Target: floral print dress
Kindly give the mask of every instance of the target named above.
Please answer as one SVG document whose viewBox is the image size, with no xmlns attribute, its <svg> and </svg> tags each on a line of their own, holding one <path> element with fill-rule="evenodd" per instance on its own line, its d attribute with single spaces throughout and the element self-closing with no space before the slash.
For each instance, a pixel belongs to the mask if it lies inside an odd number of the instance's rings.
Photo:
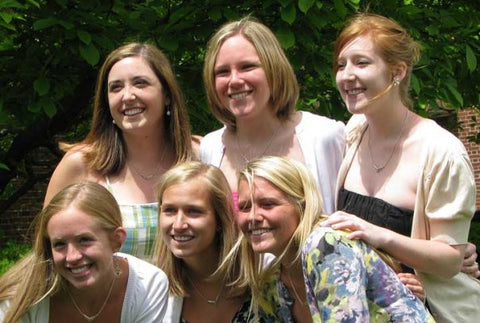
<svg viewBox="0 0 480 323">
<path fill-rule="evenodd" d="M 349 240 L 344 232 L 325 227 L 317 227 L 309 236 L 302 252 L 302 264 L 304 276 L 306 283 L 307 299 L 314 322 L 435 322 L 422 302 L 407 289 L 400 281 L 395 273 L 370 246 L 360 240 Z"/>
</svg>

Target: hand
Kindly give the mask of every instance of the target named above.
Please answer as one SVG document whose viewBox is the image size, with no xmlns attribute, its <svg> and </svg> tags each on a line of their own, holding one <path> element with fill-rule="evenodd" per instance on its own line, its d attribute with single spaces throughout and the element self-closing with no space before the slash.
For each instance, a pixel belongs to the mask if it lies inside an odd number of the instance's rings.
<svg viewBox="0 0 480 323">
<path fill-rule="evenodd" d="M 322 226 L 329 226 L 334 229 L 343 230 L 347 230 L 351 232 L 348 236 L 349 239 L 360 239 L 366 242 L 371 246 L 378 249 L 382 247 L 389 238 L 390 230 L 374 225 L 354 215 L 341 211 L 337 211 L 328 217 L 322 224 Z"/>
<path fill-rule="evenodd" d="M 461 271 L 476 278 L 480 278 L 480 272 L 479 268 L 478 263 L 476 260 L 478 255 L 476 251 L 476 247 L 475 245 L 471 243 L 467 243 L 467 244 L 465 248 L 465 252 L 463 261 Z"/>
<path fill-rule="evenodd" d="M 425 301 L 426 296 L 424 287 L 422 283 L 416 275 L 411 273 L 398 273 L 397 275 L 402 283 L 416 296 L 423 302 Z"/>
</svg>

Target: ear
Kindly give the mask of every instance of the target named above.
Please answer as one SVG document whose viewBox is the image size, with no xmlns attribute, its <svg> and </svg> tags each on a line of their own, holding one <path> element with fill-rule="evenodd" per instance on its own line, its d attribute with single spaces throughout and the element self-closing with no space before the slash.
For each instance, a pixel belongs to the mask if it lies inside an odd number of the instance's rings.
<svg viewBox="0 0 480 323">
<path fill-rule="evenodd" d="M 171 100 L 169 95 L 167 94 L 165 94 L 164 104 L 166 107 L 171 105 Z"/>
<path fill-rule="evenodd" d="M 395 65 L 392 69 L 392 79 L 396 77 L 400 82 L 403 80 L 406 75 L 408 68 L 406 63 L 404 62 L 399 62 L 399 63 Z"/>
<path fill-rule="evenodd" d="M 119 227 L 115 229 L 111 236 L 111 243 L 113 252 L 115 252 L 119 251 L 124 242 L 126 238 L 126 232 L 124 228 L 123 227 Z"/>
</svg>

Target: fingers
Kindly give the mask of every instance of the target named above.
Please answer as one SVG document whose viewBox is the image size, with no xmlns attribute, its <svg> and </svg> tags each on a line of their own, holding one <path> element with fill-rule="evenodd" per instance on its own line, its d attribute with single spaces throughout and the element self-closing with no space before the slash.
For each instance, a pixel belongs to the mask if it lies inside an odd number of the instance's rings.
<svg viewBox="0 0 480 323">
<path fill-rule="evenodd" d="M 424 301 L 426 296 L 423 284 L 421 282 L 416 275 L 409 273 L 399 273 L 398 276 L 401 282 L 416 296 L 423 301 Z"/>
</svg>

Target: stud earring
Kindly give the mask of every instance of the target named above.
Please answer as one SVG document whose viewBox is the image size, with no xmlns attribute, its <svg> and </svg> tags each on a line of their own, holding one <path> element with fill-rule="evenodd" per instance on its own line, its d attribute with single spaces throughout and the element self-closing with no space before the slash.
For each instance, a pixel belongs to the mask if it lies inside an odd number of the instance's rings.
<svg viewBox="0 0 480 323">
<path fill-rule="evenodd" d="M 116 122 L 113 118 L 112 120 L 112 124 L 116 125 Z"/>
<path fill-rule="evenodd" d="M 393 82 L 393 86 L 398 86 L 400 84 L 400 80 L 396 77 L 394 77 Z"/>
<path fill-rule="evenodd" d="M 171 116 L 171 113 L 170 108 L 167 108 L 166 112 L 166 116 Z"/>
</svg>

